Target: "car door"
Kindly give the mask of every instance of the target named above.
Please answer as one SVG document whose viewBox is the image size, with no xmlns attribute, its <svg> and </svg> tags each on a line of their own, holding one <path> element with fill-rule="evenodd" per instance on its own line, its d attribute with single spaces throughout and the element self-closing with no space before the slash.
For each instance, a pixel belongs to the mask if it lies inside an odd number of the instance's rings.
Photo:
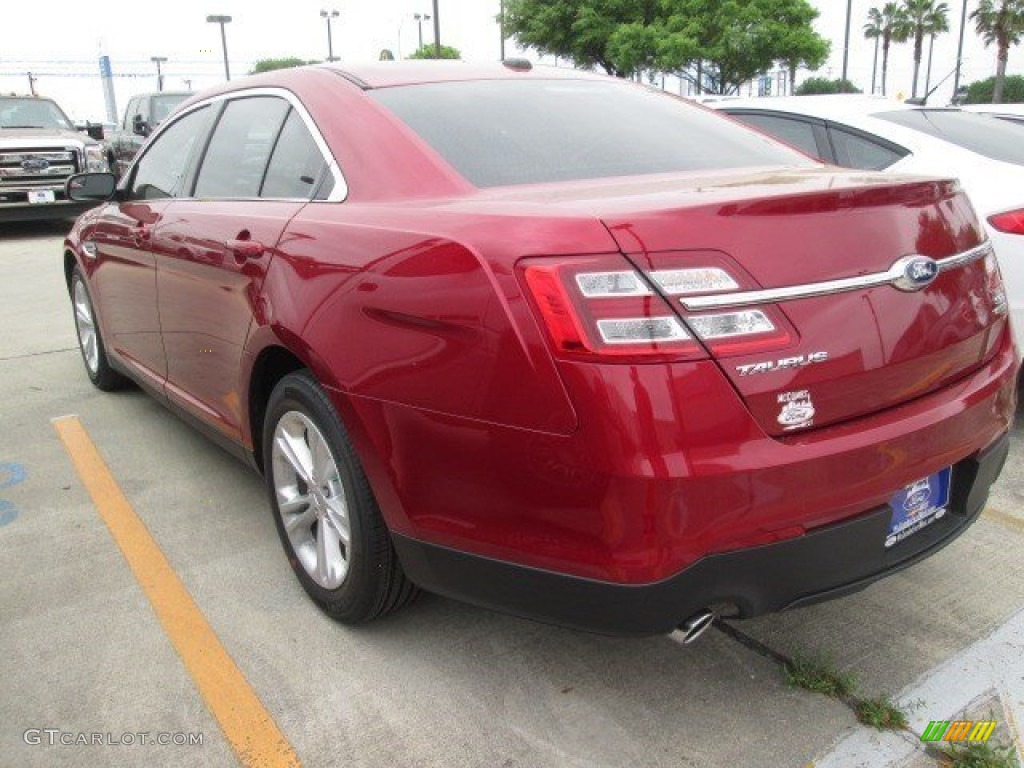
<svg viewBox="0 0 1024 768">
<path fill-rule="evenodd" d="M 192 196 L 174 201 L 166 212 L 157 248 L 160 322 L 168 361 L 167 397 L 231 438 L 239 438 L 243 404 L 238 386 L 241 357 L 258 302 L 259 291 L 273 252 L 288 221 L 312 198 L 328 166 L 302 115 L 284 95 L 242 96 L 225 101 L 195 176 Z"/>
<path fill-rule="evenodd" d="M 97 303 L 106 341 L 115 353 L 153 386 L 160 387 L 166 375 L 166 360 L 159 325 L 155 263 L 151 245 L 161 226 L 163 215 L 174 196 L 179 193 L 193 150 L 197 148 L 209 122 L 211 109 L 193 111 L 166 128 L 138 162 L 130 178 L 123 183 L 121 200 L 103 207 L 91 236 L 95 255 L 90 274 L 90 282 Z"/>
</svg>

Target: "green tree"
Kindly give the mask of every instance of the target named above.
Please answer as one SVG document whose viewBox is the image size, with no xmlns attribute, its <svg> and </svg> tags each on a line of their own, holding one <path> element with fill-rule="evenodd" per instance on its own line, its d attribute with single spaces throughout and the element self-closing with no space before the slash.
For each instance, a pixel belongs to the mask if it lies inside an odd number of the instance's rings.
<svg viewBox="0 0 1024 768">
<path fill-rule="evenodd" d="M 615 0 L 506 0 L 504 11 L 505 30 L 523 47 L 532 47 L 540 53 L 572 59 L 577 65 L 588 67 L 599 66 L 608 74 L 626 77 L 651 64 L 655 56 L 652 26 L 657 31 L 658 10 L 663 0 L 642 0 L 635 2 Z"/>
<path fill-rule="evenodd" d="M 972 104 L 994 103 L 993 98 L 996 81 L 995 76 L 969 84 L 965 103 Z M 1018 75 L 1011 75 L 1005 77 L 1001 103 L 1024 103 L 1024 76 Z"/>
<path fill-rule="evenodd" d="M 425 44 L 414 53 L 407 58 L 412 59 L 461 59 L 461 54 L 459 50 L 453 47 L 445 45 L 440 45 L 440 57 L 436 53 L 435 45 L 432 43 Z"/>
<path fill-rule="evenodd" d="M 916 97 L 917 93 L 923 48 L 923 42 L 926 36 L 932 36 L 948 31 L 948 7 L 946 3 L 933 0 L 904 0 L 903 10 L 913 42 L 914 71 L 912 85 L 912 97 Z"/>
<path fill-rule="evenodd" d="M 627 77 L 643 71 L 674 72 L 700 84 L 706 82 L 713 93 L 734 93 L 740 85 L 771 69 L 778 60 L 793 65 L 818 66 L 827 54 L 827 43 L 815 33 L 811 25 L 818 13 L 807 0 L 627 0 L 505 0 L 505 27 L 521 46 L 534 48 L 541 53 L 569 58 L 579 66 L 599 66 L 610 74 Z"/>
<path fill-rule="evenodd" d="M 980 0 L 978 7 L 970 16 L 975 21 L 977 33 L 983 38 L 986 48 L 994 42 L 997 47 L 997 67 L 991 103 L 1002 103 L 1004 91 L 1009 48 L 1019 43 L 1024 35 L 1024 0 Z"/>
<path fill-rule="evenodd" d="M 834 94 L 845 94 L 850 93 L 855 94 L 863 92 L 850 81 L 839 79 L 831 80 L 824 78 L 807 78 L 795 92 L 798 95 Z"/>
<path fill-rule="evenodd" d="M 789 78 L 789 92 L 794 94 L 797 69 L 801 66 L 811 70 L 818 70 L 828 58 L 832 44 L 814 31 L 812 24 L 818 13 L 808 6 L 803 18 L 795 23 L 787 24 L 783 32 L 783 38 L 780 44 L 785 53 L 780 59 L 783 68 L 787 70 Z"/>
<path fill-rule="evenodd" d="M 888 2 L 880 9 L 876 7 L 870 8 L 868 16 L 869 20 L 864 29 L 866 38 L 876 37 L 881 40 L 882 62 L 881 92 L 885 96 L 887 87 L 887 78 L 889 54 L 892 42 L 901 43 L 906 42 L 911 33 L 911 28 L 902 7 L 897 2 Z M 872 92 L 874 92 L 874 74 L 873 81 Z"/>
<path fill-rule="evenodd" d="M 319 63 L 317 60 L 305 60 L 294 57 L 285 57 L 281 58 L 276 58 L 264 59 L 256 61 L 249 74 L 257 74 L 282 69 L 290 68 Z"/>
</svg>

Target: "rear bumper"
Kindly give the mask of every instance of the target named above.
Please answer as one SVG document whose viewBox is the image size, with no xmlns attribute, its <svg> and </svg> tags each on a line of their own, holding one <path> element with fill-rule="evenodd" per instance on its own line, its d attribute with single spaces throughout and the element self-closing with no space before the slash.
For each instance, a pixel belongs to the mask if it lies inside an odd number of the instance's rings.
<svg viewBox="0 0 1024 768">
<path fill-rule="evenodd" d="M 594 632 L 627 635 L 649 635 L 669 632 L 700 609 L 717 604 L 732 604 L 744 618 L 823 601 L 855 592 L 938 551 L 964 531 L 984 509 L 990 487 L 1002 470 L 1010 445 L 1005 433 L 988 448 L 954 465 L 950 513 L 888 550 L 883 546 L 892 509 L 884 505 L 861 516 L 781 542 L 707 556 L 669 578 L 650 584 L 619 584 L 589 579 L 478 556 L 394 534 L 395 546 L 407 575 L 423 588 L 460 600 L 528 618 Z"/>
</svg>

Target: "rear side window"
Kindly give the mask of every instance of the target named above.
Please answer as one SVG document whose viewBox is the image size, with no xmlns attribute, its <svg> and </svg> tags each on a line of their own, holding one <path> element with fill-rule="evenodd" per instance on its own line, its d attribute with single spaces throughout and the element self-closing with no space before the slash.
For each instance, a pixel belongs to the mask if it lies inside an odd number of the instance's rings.
<svg viewBox="0 0 1024 768">
<path fill-rule="evenodd" d="M 202 107 L 178 119 L 159 135 L 138 162 L 133 178 L 129 197 L 133 199 L 150 199 L 176 197 L 181 194 L 181 186 L 193 152 L 204 135 L 212 113 L 210 107 Z"/>
<path fill-rule="evenodd" d="M 937 110 L 906 110 L 878 113 L 873 116 L 952 143 L 995 160 L 1024 165 L 1024 131 L 1020 125 L 993 119 L 989 116 L 953 110 Z"/>
<path fill-rule="evenodd" d="M 780 144 L 710 112 L 676 98 L 627 83 L 538 79 L 517 81 L 477 81 L 423 84 L 370 90 L 367 94 L 393 112 L 475 186 L 484 187 L 751 166 L 811 166 L 813 161 Z"/>
<path fill-rule="evenodd" d="M 307 199 L 311 198 L 317 182 L 326 169 L 326 162 L 312 136 L 296 111 L 291 110 L 274 148 L 260 195 L 265 198 L 294 198 Z"/>
<path fill-rule="evenodd" d="M 882 170 L 895 163 L 909 153 L 905 150 L 893 145 L 872 140 L 867 137 L 830 125 L 829 130 L 838 165 L 845 167 L 863 170 Z"/>
<path fill-rule="evenodd" d="M 254 198 L 258 197 L 270 156 L 290 106 L 285 100 L 274 97 L 249 97 L 231 100 L 226 106 L 216 126 L 202 162 L 196 182 L 194 197 L 202 199 L 229 198 Z"/>
<path fill-rule="evenodd" d="M 801 150 L 810 156 L 820 158 L 821 154 L 815 136 L 814 125 L 805 121 L 781 116 L 753 113 L 737 112 L 732 115 L 739 120 L 783 141 Z"/>
</svg>

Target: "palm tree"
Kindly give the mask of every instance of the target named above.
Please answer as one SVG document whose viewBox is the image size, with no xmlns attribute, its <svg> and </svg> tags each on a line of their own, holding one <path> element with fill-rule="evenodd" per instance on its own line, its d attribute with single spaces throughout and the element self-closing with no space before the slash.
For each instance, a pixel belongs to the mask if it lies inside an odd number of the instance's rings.
<svg viewBox="0 0 1024 768">
<path fill-rule="evenodd" d="M 873 7 L 868 11 L 868 22 L 863 28 L 865 39 L 874 39 L 874 50 L 872 74 L 871 89 L 871 95 L 875 94 L 876 90 L 876 80 L 878 59 L 879 41 L 883 33 L 884 20 L 880 10 Z"/>
<path fill-rule="evenodd" d="M 875 39 L 881 39 L 882 55 L 882 68 L 881 89 L 882 95 L 886 94 L 888 62 L 890 47 L 893 42 L 902 43 L 908 39 L 911 29 L 906 19 L 902 6 L 895 2 L 888 2 L 881 9 L 873 8 L 869 11 L 869 21 L 865 28 L 865 37 L 871 39 L 875 35 L 870 31 L 872 27 L 877 27 L 879 36 Z"/>
<path fill-rule="evenodd" d="M 995 84 L 993 94 L 993 103 L 1001 103 L 1003 93 L 1009 48 L 1019 43 L 1024 36 L 1024 0 L 980 0 L 978 8 L 970 15 L 975 21 L 977 33 L 983 38 L 986 48 L 994 42 L 997 46 L 997 67 Z"/>
<path fill-rule="evenodd" d="M 944 2 L 937 3 L 933 0 L 904 0 L 904 11 L 914 42 L 914 70 L 912 90 L 912 96 L 916 98 L 923 47 L 923 41 L 926 36 L 933 35 L 948 31 L 948 5 Z"/>
</svg>

